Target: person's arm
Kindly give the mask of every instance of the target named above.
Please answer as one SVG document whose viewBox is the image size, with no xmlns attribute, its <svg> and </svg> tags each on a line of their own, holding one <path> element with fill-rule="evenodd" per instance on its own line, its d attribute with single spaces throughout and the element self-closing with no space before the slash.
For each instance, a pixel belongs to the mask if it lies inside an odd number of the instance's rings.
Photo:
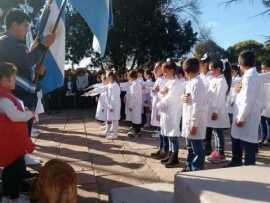
<svg viewBox="0 0 270 203">
<path fill-rule="evenodd" d="M 206 96 L 202 93 L 205 91 L 202 91 L 202 87 L 199 87 L 198 84 L 192 90 L 191 94 L 192 98 L 192 108 L 191 117 L 190 122 L 191 120 L 190 126 L 195 128 L 199 127 L 199 125 L 201 114 L 203 110 L 203 108 L 206 108 L 206 106 L 202 106 L 205 104 L 202 104 L 203 98 Z"/>
<path fill-rule="evenodd" d="M 0 102 L 0 108 L 2 111 L 11 121 L 16 122 L 26 122 L 33 118 L 34 117 L 34 113 L 30 111 L 20 112 L 22 111 L 17 110 L 16 106 L 9 100 L 7 99 L 1 99 Z"/>
</svg>

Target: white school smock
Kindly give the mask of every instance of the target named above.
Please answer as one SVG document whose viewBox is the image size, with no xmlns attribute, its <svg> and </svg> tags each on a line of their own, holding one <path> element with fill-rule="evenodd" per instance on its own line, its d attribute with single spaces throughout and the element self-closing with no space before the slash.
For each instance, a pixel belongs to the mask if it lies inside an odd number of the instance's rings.
<svg viewBox="0 0 270 203">
<path fill-rule="evenodd" d="M 229 95 L 227 97 L 227 107 L 228 113 L 233 114 L 233 105 L 234 105 L 237 93 L 235 90 L 235 85 L 240 82 L 241 82 L 242 78 L 239 76 L 234 77 L 232 78 L 232 82 Z"/>
<path fill-rule="evenodd" d="M 144 85 L 143 88 L 143 106 L 146 107 L 150 107 L 151 109 L 152 103 L 151 90 L 152 90 L 154 83 L 151 79 L 146 80 L 143 84 Z"/>
<path fill-rule="evenodd" d="M 126 110 L 125 108 L 126 116 L 126 120 L 129 121 L 130 121 L 135 124 L 141 124 L 142 120 L 142 86 L 140 82 L 141 81 L 135 80 L 130 83 L 128 89 L 127 88 L 126 101 Z M 131 111 L 130 112 L 130 107 L 133 110 Z"/>
<path fill-rule="evenodd" d="M 115 83 L 109 84 L 107 86 L 107 94 L 106 98 L 107 112 L 107 120 L 110 121 L 116 121 L 120 120 L 121 102 L 120 96 L 121 92 L 120 87 L 118 84 L 119 83 L 113 82 Z M 110 110 L 112 109 L 113 111 Z"/>
<path fill-rule="evenodd" d="M 107 91 L 107 86 L 99 86 L 101 87 L 96 87 L 92 92 L 96 94 L 100 94 L 99 97 L 97 105 L 96 113 L 95 118 L 100 121 L 107 121 L 107 107 L 106 103 Z"/>
<path fill-rule="evenodd" d="M 205 138 L 206 131 L 207 117 L 208 114 L 207 109 L 207 91 L 202 80 L 199 75 L 191 80 L 187 81 L 186 82 L 185 90 L 185 94 L 190 94 L 191 98 L 191 102 L 187 104 L 185 103 L 183 104 L 182 125 L 182 136 L 186 138 L 196 140 L 200 140 Z M 191 136 L 189 132 L 191 127 L 197 127 L 197 134 L 192 136 Z"/>
<path fill-rule="evenodd" d="M 269 118 L 270 118 L 270 83 L 265 83 L 263 86 L 263 107 L 262 116 Z"/>
<path fill-rule="evenodd" d="M 152 103 L 151 120 L 151 125 L 156 127 L 160 127 L 160 122 L 161 121 L 157 120 L 157 118 L 160 114 L 158 109 L 157 107 L 157 103 L 158 103 L 160 99 L 159 100 L 158 92 L 155 92 L 156 87 L 159 87 L 160 89 L 164 86 L 165 80 L 163 77 L 159 77 L 161 78 L 158 78 L 154 84 L 151 94 L 152 99 Z"/>
<path fill-rule="evenodd" d="M 209 99 L 208 102 L 208 110 L 207 127 L 216 128 L 230 128 L 230 122 L 228 113 L 227 108 L 227 100 L 226 102 L 227 96 L 228 86 L 226 81 L 224 77 L 224 75 L 221 75 L 217 77 L 213 77 L 209 83 L 208 94 Z M 213 113 L 217 113 L 218 117 L 216 121 L 211 119 Z"/>
<path fill-rule="evenodd" d="M 183 80 L 174 79 L 170 79 L 172 80 L 168 80 L 164 87 L 168 89 L 168 93 L 164 96 L 161 99 L 157 104 L 157 108 L 160 109 L 161 114 L 160 123 L 161 128 L 164 136 L 173 137 L 179 137 L 180 135 L 180 123 L 182 111 L 182 104 L 181 97 L 184 93 L 185 85 L 184 87 L 185 83 Z"/>
<path fill-rule="evenodd" d="M 261 113 L 263 104 L 262 103 L 262 91 L 263 83 L 260 79 L 255 67 L 247 70 L 243 76 L 242 83 L 242 87 L 241 91 L 237 94 L 235 103 L 234 108 L 234 119 L 232 127 L 232 136 L 233 138 L 241 140 L 252 143 L 257 143 L 258 139 L 258 129 L 260 121 Z M 235 125 L 236 121 L 244 122 L 244 127 L 240 128 Z"/>
</svg>

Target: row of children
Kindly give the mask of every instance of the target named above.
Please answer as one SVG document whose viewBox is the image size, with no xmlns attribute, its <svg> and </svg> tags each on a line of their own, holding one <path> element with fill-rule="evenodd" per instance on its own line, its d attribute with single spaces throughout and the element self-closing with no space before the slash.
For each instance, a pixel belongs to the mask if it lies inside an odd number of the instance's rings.
<svg viewBox="0 0 270 203">
<path fill-rule="evenodd" d="M 262 141 L 266 139 L 269 119 L 268 118 L 269 105 L 266 98 L 269 79 L 269 73 L 258 74 L 255 65 L 255 56 L 253 52 L 245 51 L 239 55 L 239 66 L 231 66 L 227 60 L 212 60 L 206 55 L 200 60 L 193 58 L 188 59 L 183 63 L 182 71 L 177 70 L 176 64 L 171 61 L 157 63 L 153 71 L 155 82 L 151 80 L 150 74 L 145 73 L 147 80 L 143 80 L 141 74 L 137 71 L 133 70 L 128 73 L 128 82 L 118 84 L 114 73 L 110 73 L 104 83 L 108 81 L 110 85 L 97 86 L 91 93 L 101 90 L 102 95 L 99 100 L 96 118 L 112 124 L 111 128 L 106 127 L 105 133 L 108 139 L 116 139 L 121 103 L 119 96 L 121 91 L 126 91 L 125 104 L 126 120 L 132 123 L 128 135 L 133 136 L 139 134 L 141 128 L 143 111 L 149 119 L 151 111 L 151 125 L 160 129 L 160 143 L 159 150 L 151 155 L 154 159 L 159 159 L 168 168 L 178 166 L 179 136 L 185 137 L 188 153 L 186 171 L 200 170 L 204 168 L 205 156 L 214 163 L 226 162 L 224 134 L 231 127 L 232 141 L 232 159 L 229 166 L 237 166 L 242 165 L 242 154 L 245 150 L 245 165 L 255 164 L 258 139 L 258 127 L 261 119 Z M 266 62 L 262 67 L 264 71 L 268 71 L 269 66 Z M 215 136 L 215 150 L 212 149 L 212 136 Z M 113 83 L 117 90 L 110 89 Z M 108 115 L 115 113 L 113 118 Z"/>
</svg>

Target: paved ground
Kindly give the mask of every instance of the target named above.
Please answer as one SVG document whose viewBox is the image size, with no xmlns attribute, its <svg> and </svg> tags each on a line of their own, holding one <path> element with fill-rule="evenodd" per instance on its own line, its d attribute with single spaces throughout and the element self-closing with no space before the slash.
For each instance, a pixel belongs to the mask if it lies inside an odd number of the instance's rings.
<svg viewBox="0 0 270 203">
<path fill-rule="evenodd" d="M 181 150 L 180 152 L 181 162 L 178 169 L 167 169 L 157 161 L 150 158 L 149 154 L 156 150 L 158 140 L 151 137 L 151 133 L 147 133 L 141 138 L 135 139 L 131 139 L 126 136 L 127 127 L 121 127 L 119 140 L 111 141 L 106 140 L 101 134 L 100 124 L 93 119 L 93 113 L 88 110 L 82 111 L 67 111 L 52 115 L 45 115 L 41 117 L 41 123 L 36 127 L 41 130 L 42 134 L 38 138 L 34 140 L 37 146 L 36 150 L 34 154 L 39 157 L 45 162 L 53 158 L 57 158 L 65 160 L 73 166 L 78 175 L 78 194 L 80 203 L 88 202 L 95 203 L 108 202 L 108 192 L 113 188 L 127 186 L 135 186 L 149 183 L 164 182 L 173 183 L 174 175 L 180 168 L 184 166 L 186 153 L 184 149 L 184 140 L 181 141 Z M 265 148 L 260 153 L 259 160 L 259 164 L 270 163 L 270 148 Z M 212 164 L 207 164 L 207 168 L 212 168 L 221 167 Z M 231 152 L 227 152 L 228 159 Z M 227 144 L 230 140 L 228 136 Z M 229 144 L 227 145 L 229 150 Z"/>
</svg>

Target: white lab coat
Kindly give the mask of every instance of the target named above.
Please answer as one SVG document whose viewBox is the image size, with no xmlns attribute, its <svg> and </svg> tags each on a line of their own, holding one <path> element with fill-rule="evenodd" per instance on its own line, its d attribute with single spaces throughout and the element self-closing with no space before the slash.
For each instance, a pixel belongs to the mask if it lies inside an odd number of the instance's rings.
<svg viewBox="0 0 270 203">
<path fill-rule="evenodd" d="M 160 127 L 160 120 L 157 119 L 160 115 L 159 109 L 157 108 L 157 104 L 160 100 L 160 98 L 158 94 L 158 92 L 152 91 L 151 93 L 152 99 L 152 103 L 151 120 L 151 125 L 156 127 Z M 166 83 L 167 80 L 162 77 L 161 77 L 157 79 L 153 87 L 153 90 L 157 88 L 155 87 L 159 87 L 160 91 L 163 88 Z"/>
<path fill-rule="evenodd" d="M 142 120 L 142 86 L 139 80 L 135 80 L 130 83 L 128 89 L 127 88 L 126 101 L 126 110 L 125 108 L 126 116 L 126 120 L 129 121 L 130 121 L 134 124 L 141 124 Z M 131 111 L 130 112 L 130 107 L 133 110 Z"/>
<path fill-rule="evenodd" d="M 183 103 L 182 125 L 182 136 L 189 139 L 198 140 L 204 139 L 205 137 L 207 121 L 207 114 L 208 116 L 207 107 L 207 90 L 200 76 L 198 76 L 186 82 L 185 90 L 185 94 L 190 94 L 191 98 L 191 102 L 187 104 Z M 191 127 L 197 127 L 197 134 L 191 136 L 189 132 Z"/>
<path fill-rule="evenodd" d="M 96 112 L 95 118 L 100 121 L 107 121 L 107 107 L 106 103 L 107 93 L 107 86 L 101 86 L 96 88 L 92 91 L 90 91 L 94 94 L 100 94 L 98 101 Z"/>
<path fill-rule="evenodd" d="M 120 86 L 118 85 L 119 84 L 115 82 L 111 84 L 108 84 L 107 87 L 107 95 L 106 99 L 107 113 L 107 121 L 116 121 L 120 120 L 121 101 L 120 96 L 121 91 L 120 90 Z"/>
<path fill-rule="evenodd" d="M 153 87 L 154 83 L 151 79 L 146 80 L 143 84 L 143 106 L 146 107 L 150 107 L 151 109 L 152 104 L 151 91 Z"/>
<path fill-rule="evenodd" d="M 213 77 L 209 83 L 208 94 L 209 99 L 208 102 L 208 112 L 207 127 L 216 128 L 230 128 L 230 122 L 228 113 L 227 108 L 227 101 L 226 103 L 228 86 L 226 81 L 223 75 L 221 75 L 217 77 Z M 218 117 L 218 119 L 214 121 L 211 118 L 213 113 L 217 113 Z"/>
<path fill-rule="evenodd" d="M 157 104 L 157 108 L 159 109 L 161 113 L 160 122 L 161 129 L 164 136 L 173 137 L 179 137 L 180 135 L 180 123 L 182 111 L 182 104 L 181 97 L 184 93 L 185 86 L 185 82 L 182 80 L 175 79 L 171 79 L 166 82 L 165 87 L 168 91 L 168 93 L 162 97 L 160 101 Z"/>
<path fill-rule="evenodd" d="M 270 83 L 265 83 L 263 86 L 263 109 L 262 116 L 269 118 L 270 118 Z"/>
<path fill-rule="evenodd" d="M 202 73 L 200 75 L 200 79 L 201 77 L 202 81 L 206 88 L 208 90 L 210 83 L 210 82 L 213 78 L 213 77 L 210 71 L 206 74 L 206 75 Z"/>
<path fill-rule="evenodd" d="M 233 108 L 235 101 L 237 93 L 235 90 L 235 86 L 238 82 L 239 84 L 239 80 L 241 83 L 241 79 L 242 80 L 240 76 L 237 76 L 232 78 L 232 83 L 229 95 L 227 97 L 227 105 L 228 113 L 233 114 Z"/>
<path fill-rule="evenodd" d="M 259 76 L 255 68 L 250 68 L 252 69 L 247 70 L 243 76 L 242 83 L 242 87 L 241 91 L 237 94 L 235 103 L 234 108 L 234 119 L 232 127 L 232 136 L 233 138 L 241 140 L 252 143 L 257 143 L 258 139 L 258 129 L 260 121 L 261 113 L 263 104 L 262 103 L 262 98 L 263 81 L 261 81 Z M 244 122 L 244 127 L 240 128 L 235 125 L 236 121 Z"/>
</svg>

